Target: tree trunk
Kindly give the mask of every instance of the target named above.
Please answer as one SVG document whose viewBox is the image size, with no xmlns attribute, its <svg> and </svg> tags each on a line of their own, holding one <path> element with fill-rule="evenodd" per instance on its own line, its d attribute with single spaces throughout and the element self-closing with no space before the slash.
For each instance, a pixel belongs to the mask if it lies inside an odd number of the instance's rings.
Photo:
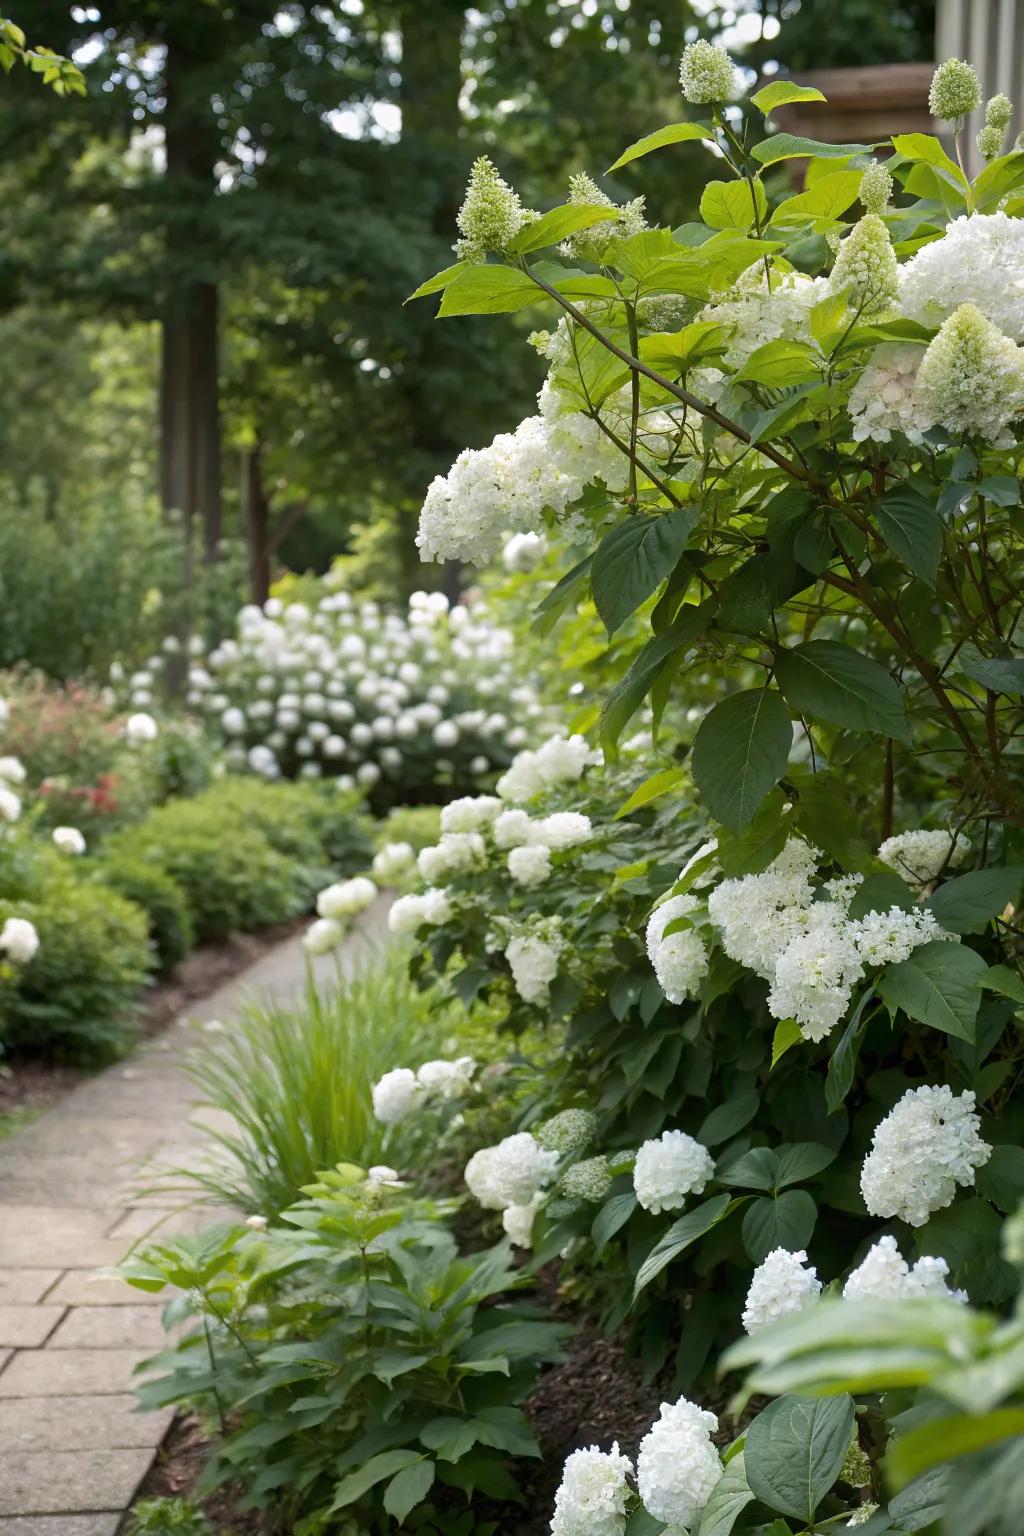
<svg viewBox="0 0 1024 1536">
<path fill-rule="evenodd" d="M 215 283 L 196 275 L 208 233 L 203 227 L 213 195 L 217 135 L 208 104 L 189 81 L 191 58 L 184 42 L 171 39 L 167 51 L 167 103 L 165 119 L 167 166 L 167 206 L 172 210 L 166 230 L 166 257 L 170 280 L 163 317 L 160 392 L 160 494 L 165 511 L 177 511 L 183 519 L 183 538 L 187 547 L 185 577 L 191 579 L 192 544 L 197 523 L 201 526 L 203 554 L 208 561 L 216 560 L 221 536 L 218 291 Z"/>
<path fill-rule="evenodd" d="M 253 446 L 242 451 L 242 505 L 248 560 L 251 601 L 261 605 L 268 599 L 270 587 L 270 553 L 268 537 L 269 507 L 262 476 L 262 445 L 257 441 Z"/>
</svg>

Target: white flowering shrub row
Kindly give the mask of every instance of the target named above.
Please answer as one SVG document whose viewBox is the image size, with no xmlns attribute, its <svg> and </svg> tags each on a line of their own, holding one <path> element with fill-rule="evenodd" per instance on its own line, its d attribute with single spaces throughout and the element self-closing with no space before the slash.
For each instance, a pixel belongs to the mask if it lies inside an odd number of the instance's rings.
<svg viewBox="0 0 1024 1536">
<path fill-rule="evenodd" d="M 928 134 L 897 135 L 890 146 L 829 145 L 770 131 L 776 106 L 821 99 L 815 89 L 778 80 L 753 98 L 770 132 L 736 132 L 734 67 L 722 50 L 698 42 L 683 55 L 682 92 L 699 113 L 629 147 L 612 171 L 696 139 L 714 145 L 719 161 L 693 224 L 654 223 L 641 198 L 618 205 L 587 176 L 573 178 L 568 202 L 541 215 L 526 209 L 489 160 L 477 161 L 460 217 L 456 264 L 421 286 L 446 316 L 538 307 L 548 324 L 530 338 L 549 365 L 536 416 L 459 461 L 427 491 L 418 538 L 424 558 L 489 562 L 515 538 L 574 546 L 575 564 L 541 602 L 542 627 L 591 598 L 610 637 L 650 616 L 610 683 L 595 733 L 607 766 L 572 737 L 552 750 L 565 776 L 540 771 L 545 747 L 514 760 L 492 795 L 456 802 L 392 915 L 393 931 L 415 939 L 414 970 L 542 1038 L 533 1096 L 516 1100 L 505 1135 L 469 1159 L 466 1188 L 538 1265 L 557 1258 L 611 1325 L 642 1336 L 648 1369 L 674 1361 L 678 1389 L 634 1456 L 596 1446 L 570 1456 L 552 1516 L 554 1536 L 668 1528 L 693 1534 L 831 1528 L 912 1531 L 941 1518 L 943 1490 L 928 1480 L 943 1451 L 898 1485 L 891 1417 L 914 1399 L 863 1400 L 855 1344 L 885 1316 L 892 1343 L 935 1308 L 954 1337 L 984 1306 L 1006 1311 L 1020 1287 L 1016 1257 L 999 1249 L 1003 1221 L 1024 1195 L 1015 1013 L 1024 1003 L 1017 910 L 1024 875 L 1019 503 L 1024 377 L 1024 155 L 1003 151 L 1010 103 L 989 100 L 977 178 L 963 171 L 962 119 L 981 103 L 975 72 L 956 60 L 936 72 L 931 111 L 952 126 L 955 154 Z M 700 1399 L 723 1348 L 730 1363 L 758 1362 L 754 1388 L 774 1398 L 731 1443 Z M 815 1378 L 799 1351 L 840 1347 L 847 1362 Z M 619 748 L 628 723 L 649 699 L 645 733 Z M 912 1385 L 928 1373 L 894 1361 L 890 1385 Z M 802 161 L 803 190 L 786 194 L 784 166 Z M 697 720 L 668 707 L 696 687 Z"/>
<path fill-rule="evenodd" d="M 271 598 L 262 608 L 249 604 L 239 612 L 236 634 L 207 651 L 199 639 L 192 640 L 183 702 L 204 721 L 224 747 L 228 766 L 268 777 L 334 778 L 344 788 L 359 784 L 381 803 L 434 798 L 443 787 L 450 793 L 488 782 L 536 732 L 544 710 L 535 690 L 517 666 L 512 633 L 491 621 L 482 607 L 450 606 L 443 594 L 414 593 L 405 613 L 389 612 L 373 602 L 356 603 L 347 593 L 327 591 L 315 604 Z M 110 686 L 143 723 L 160 696 L 166 668 L 180 664 L 176 647 L 129 676 L 117 668 Z"/>
</svg>

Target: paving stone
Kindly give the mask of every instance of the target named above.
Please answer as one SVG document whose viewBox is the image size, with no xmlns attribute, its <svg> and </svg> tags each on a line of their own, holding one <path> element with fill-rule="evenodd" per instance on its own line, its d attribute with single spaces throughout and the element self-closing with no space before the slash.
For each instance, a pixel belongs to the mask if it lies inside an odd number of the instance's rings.
<svg viewBox="0 0 1024 1536">
<path fill-rule="evenodd" d="M 0 1400 L 0 1441 L 5 1453 L 12 1450 L 39 1450 L 50 1447 L 64 1451 L 100 1449 L 155 1448 L 161 1443 L 173 1418 L 173 1410 L 139 1413 L 134 1396 L 125 1394 L 108 1396 L 44 1397 Z"/>
<path fill-rule="evenodd" d="M 121 1511 L 129 1505 L 152 1460 L 150 1449 L 6 1452 L 0 1464 L 0 1514 L 11 1515 L 82 1513 L 93 1511 Z"/>
<path fill-rule="evenodd" d="M 20 1269 L 16 1270 L 0 1270 L 0 1305 L 30 1305 L 42 1300 L 62 1275 L 60 1269 Z"/>
<path fill-rule="evenodd" d="M 117 1536 L 120 1519 L 120 1513 L 108 1514 L 39 1516 L 30 1515 L 0 1518 L 0 1536 Z"/>
<path fill-rule="evenodd" d="M 14 1352 L 10 1349 L 0 1349 L 0 1373 L 1 1373 Z"/>
<path fill-rule="evenodd" d="M 45 1234 L 59 1230 L 70 1237 L 87 1239 L 104 1236 L 108 1222 L 101 1211 L 94 1212 L 54 1205 L 38 1204 L 34 1207 L 8 1207 L 0 1202 L 0 1240 Z"/>
<path fill-rule="evenodd" d="M 137 1349 L 155 1352 L 165 1344 L 166 1338 L 161 1322 L 159 1308 L 141 1305 L 111 1308 L 103 1306 L 79 1306 L 70 1310 L 49 1341 L 47 1350 L 81 1349 L 92 1350 L 123 1349 Z"/>
<path fill-rule="evenodd" d="M 46 1300 L 55 1304 L 92 1307 L 163 1306 L 171 1294 L 170 1290 L 157 1294 L 141 1291 L 114 1277 L 101 1276 L 90 1270 L 70 1270 L 64 1274 Z"/>
<path fill-rule="evenodd" d="M 96 1269 L 117 1265 L 125 1258 L 128 1246 L 125 1241 L 100 1238 L 80 1239 L 60 1228 L 34 1234 L 28 1233 L 13 1237 L 4 1230 L 0 1220 L 0 1262 L 7 1266 L 25 1266 L 31 1268 L 53 1263 L 63 1268 L 75 1265 Z"/>
<path fill-rule="evenodd" d="M 218 1207 L 199 1207 L 168 1209 L 163 1206 L 133 1206 L 118 1217 L 108 1235 L 112 1238 L 122 1238 L 129 1242 L 147 1238 L 159 1242 L 183 1234 L 193 1234 L 219 1221 L 236 1218 L 237 1214 Z"/>
<path fill-rule="evenodd" d="M 17 1353 L 0 1374 L 0 1398 L 61 1397 L 65 1396 L 122 1394 L 131 1388 L 135 1368 L 151 1355 L 152 1350 L 110 1349 L 77 1349 L 22 1351 Z"/>
<path fill-rule="evenodd" d="M 63 1316 L 64 1309 L 54 1305 L 12 1306 L 0 1304 L 0 1346 L 20 1348 L 36 1348 L 43 1345 Z"/>
</svg>

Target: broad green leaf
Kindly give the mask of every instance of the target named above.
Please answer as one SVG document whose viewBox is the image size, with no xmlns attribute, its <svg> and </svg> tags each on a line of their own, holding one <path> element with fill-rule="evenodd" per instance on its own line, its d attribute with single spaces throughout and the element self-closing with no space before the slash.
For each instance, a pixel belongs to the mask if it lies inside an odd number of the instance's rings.
<svg viewBox="0 0 1024 1536">
<path fill-rule="evenodd" d="M 866 731 L 892 737 L 908 745 L 911 739 L 903 698 L 897 683 L 880 665 L 853 648 L 833 641 L 817 640 L 779 651 L 776 658 L 776 674 L 780 688 L 790 705 L 801 714 L 855 731 Z"/>
<path fill-rule="evenodd" d="M 1024 866 L 995 866 L 981 870 L 973 871 L 946 881 L 927 899 L 927 904 L 943 927 L 955 933 L 981 933 L 992 919 L 999 915 L 1007 905 L 1016 901 L 1024 881 Z"/>
<path fill-rule="evenodd" d="M 725 1214 L 731 1203 L 729 1194 L 722 1194 L 705 1202 L 676 1221 L 643 1262 L 637 1274 L 634 1286 L 634 1298 L 670 1263 L 695 1241 L 713 1227 Z"/>
<path fill-rule="evenodd" d="M 696 607 L 685 606 L 670 627 L 650 640 L 636 658 L 625 675 L 610 692 L 602 707 L 599 734 L 601 745 L 607 752 L 614 748 L 625 726 L 642 702 L 663 667 L 675 656 L 677 663 L 711 622 L 713 607 L 709 602 Z"/>
<path fill-rule="evenodd" d="M 549 211 L 523 228 L 512 243 L 514 253 L 521 255 L 546 247 L 557 245 L 571 235 L 600 223 L 614 222 L 618 217 L 618 210 L 606 205 L 583 205 L 565 204 Z"/>
<path fill-rule="evenodd" d="M 469 268 L 470 264 L 465 262 L 458 262 L 439 272 L 424 282 L 407 297 L 406 303 L 427 295 L 444 290 L 451 281 Z"/>
<path fill-rule="evenodd" d="M 760 1105 L 760 1096 L 755 1090 L 746 1090 L 735 1094 L 710 1112 L 697 1132 L 696 1139 L 709 1148 L 724 1142 L 734 1135 L 752 1119 Z"/>
<path fill-rule="evenodd" d="M 858 920 L 872 911 L 886 912 L 894 905 L 906 911 L 913 911 L 916 905 L 906 882 L 894 871 L 885 871 L 868 875 L 856 888 L 849 906 L 849 916 Z"/>
<path fill-rule="evenodd" d="M 848 1395 L 825 1399 L 786 1396 L 770 1404 L 756 1417 L 747 1430 L 744 1453 L 747 1482 L 755 1496 L 774 1510 L 812 1524 L 817 1506 L 836 1481 L 851 1441 L 855 1415 L 854 1403 Z"/>
<path fill-rule="evenodd" d="M 881 533 L 889 547 L 922 579 L 934 588 L 942 546 L 942 523 L 936 506 L 908 486 L 891 491 L 874 503 L 873 510 Z"/>
<path fill-rule="evenodd" d="M 892 1012 L 900 1008 L 912 1019 L 969 1042 L 973 1042 L 975 1021 L 981 998 L 980 987 L 987 969 L 982 957 L 964 945 L 937 940 L 916 949 L 904 962 L 884 968 L 877 979 L 876 989 Z"/>
<path fill-rule="evenodd" d="M 773 1189 L 778 1174 L 778 1156 L 772 1148 L 758 1147 L 749 1150 L 738 1157 L 723 1159 L 716 1168 L 715 1178 L 729 1187 L 768 1192 Z"/>
<path fill-rule="evenodd" d="M 595 1252 L 599 1254 L 610 1240 L 630 1218 L 639 1205 L 635 1195 L 631 1190 L 611 1197 L 602 1207 L 594 1219 L 591 1229 L 591 1236 L 595 1245 Z"/>
<path fill-rule="evenodd" d="M 642 138 L 626 149 L 610 167 L 608 171 L 613 171 L 657 149 L 673 144 L 697 140 L 714 141 L 715 135 L 712 126 L 691 122 L 684 122 L 666 126 Z"/>
<path fill-rule="evenodd" d="M 763 221 L 767 213 L 767 198 L 760 180 L 713 181 L 707 183 L 700 201 L 700 214 L 704 222 L 712 228 L 746 231 L 757 221 Z"/>
<path fill-rule="evenodd" d="M 1016 697 L 1024 696 L 1024 658 L 984 657 L 977 653 L 969 653 L 958 658 L 958 669 L 986 689 Z"/>
<path fill-rule="evenodd" d="M 840 1108 L 851 1088 L 862 1035 L 867 1022 L 865 1015 L 868 1005 L 875 995 L 874 987 L 869 987 L 861 997 L 850 1018 L 829 1063 L 825 1086 L 826 1106 L 830 1114 Z"/>
<path fill-rule="evenodd" d="M 777 1190 L 781 1190 L 792 1184 L 811 1178 L 831 1165 L 837 1156 L 835 1151 L 819 1143 L 813 1142 L 800 1142 L 781 1146 L 777 1149 L 778 1165 L 774 1185 Z"/>
<path fill-rule="evenodd" d="M 680 508 L 656 517 L 632 516 L 617 524 L 605 537 L 595 553 L 591 573 L 591 585 L 595 604 L 610 637 L 656 589 L 675 566 L 699 515 L 697 508 Z"/>
<path fill-rule="evenodd" d="M 762 1196 L 752 1201 L 745 1214 L 742 1225 L 742 1236 L 746 1251 L 752 1262 L 758 1264 L 774 1249 L 781 1247 L 794 1251 L 805 1248 L 813 1233 L 817 1216 L 817 1207 L 811 1195 L 805 1190 L 789 1189 L 775 1196 Z"/>
<path fill-rule="evenodd" d="M 1009 998 L 1024 1006 L 1024 979 L 1007 965 L 998 964 L 989 967 L 981 983 L 985 990 L 992 991 Z"/>
<path fill-rule="evenodd" d="M 487 263 L 467 266 L 447 283 L 438 312 L 438 318 L 475 314 L 492 314 L 513 312 L 548 298 L 528 276 L 516 268 L 497 264 Z"/>
<path fill-rule="evenodd" d="M 737 833 L 749 825 L 760 803 L 784 774 L 793 742 L 793 726 L 783 700 L 772 688 L 753 688 L 721 700 L 702 721 L 694 741 L 691 759 L 694 781 L 711 815 Z"/>
<path fill-rule="evenodd" d="M 893 135 L 892 143 L 897 153 L 912 161 L 925 163 L 940 174 L 946 181 L 962 190 L 966 190 L 966 179 L 958 165 L 949 158 L 938 139 L 933 136 L 920 133 Z"/>
<path fill-rule="evenodd" d="M 747 1482 L 744 1455 L 742 1450 L 730 1460 L 704 1507 L 693 1536 L 729 1536 L 741 1512 L 755 1497 Z"/>
<path fill-rule="evenodd" d="M 815 87 L 801 85 L 791 80 L 779 80 L 770 83 L 758 90 L 751 98 L 751 103 L 767 117 L 775 108 L 797 102 L 824 102 L 828 99 Z"/>
<path fill-rule="evenodd" d="M 692 366 L 722 352 L 728 343 L 728 329 L 721 324 L 713 321 L 694 321 L 675 333 L 654 333 L 640 338 L 639 355 L 642 360 L 661 372 L 682 373 Z"/>
<path fill-rule="evenodd" d="M 886 1459 L 886 1469 L 895 1487 L 900 1488 L 938 1465 L 978 1451 L 1008 1438 L 1024 1436 L 1024 1408 L 1006 1407 L 981 1415 L 957 1414 L 928 1422 L 895 1437 Z"/>
<path fill-rule="evenodd" d="M 735 376 L 735 380 L 755 382 L 771 388 L 783 388 L 821 379 L 822 361 L 813 348 L 803 342 L 779 339 L 764 344 L 753 351 Z"/>
<path fill-rule="evenodd" d="M 617 810 L 613 819 L 621 819 L 633 811 L 678 788 L 686 781 L 687 775 L 683 768 L 676 767 L 662 770 L 647 778 L 627 799 Z"/>
<path fill-rule="evenodd" d="M 376 1484 L 413 1465 L 422 1462 L 421 1453 L 410 1449 L 397 1449 L 386 1451 L 373 1457 L 343 1479 L 336 1487 L 330 1513 L 334 1512 L 354 1502 Z"/>
<path fill-rule="evenodd" d="M 800 1042 L 803 1037 L 800 1027 L 794 1019 L 787 1019 L 779 1022 L 776 1026 L 773 1037 L 771 1064 L 773 1070 L 786 1052 L 794 1045 Z"/>
<path fill-rule="evenodd" d="M 567 605 L 581 596 L 587 585 L 593 560 L 593 554 L 589 554 L 560 579 L 539 604 L 534 614 L 533 627 L 542 637 L 548 634 Z"/>
<path fill-rule="evenodd" d="M 1010 1144 L 994 1146 L 987 1163 L 976 1171 L 975 1184 L 978 1194 L 990 1201 L 1006 1214 L 1014 1212 L 1024 1199 L 1024 1148 Z"/>
<path fill-rule="evenodd" d="M 770 223 L 772 227 L 794 224 L 804 225 L 808 220 L 823 220 L 832 223 L 839 219 L 858 197 L 862 171 L 839 170 L 823 177 L 807 190 L 786 199 L 774 209 Z"/>
<path fill-rule="evenodd" d="M 383 1506 L 386 1513 L 390 1515 L 401 1525 L 414 1508 L 424 1500 L 434 1483 L 436 1470 L 434 1462 L 426 1458 L 405 1468 L 392 1479 L 384 1493 Z"/>
<path fill-rule="evenodd" d="M 807 157 L 831 159 L 847 159 L 856 155 L 871 156 L 873 146 L 859 143 L 831 144 L 785 133 L 780 133 L 753 146 L 750 152 L 754 158 L 764 165 L 771 165 L 787 159 Z"/>
</svg>

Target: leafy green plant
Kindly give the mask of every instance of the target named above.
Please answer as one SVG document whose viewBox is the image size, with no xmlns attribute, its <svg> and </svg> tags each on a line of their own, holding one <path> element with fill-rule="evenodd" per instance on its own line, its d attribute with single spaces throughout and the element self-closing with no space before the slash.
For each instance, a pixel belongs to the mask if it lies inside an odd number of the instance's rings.
<svg viewBox="0 0 1024 1536">
<path fill-rule="evenodd" d="M 176 1497 L 163 1497 L 141 1500 L 132 1508 L 127 1536 L 213 1536 L 213 1528 L 199 1507 L 190 1500 Z"/>
<path fill-rule="evenodd" d="M 513 1299 L 525 1278 L 510 1266 L 508 1245 L 461 1257 L 445 1224 L 453 1205 L 422 1200 L 358 1167 L 343 1164 L 320 1178 L 265 1237 L 229 1227 L 147 1250 L 121 1269 L 127 1281 L 149 1292 L 176 1286 L 183 1294 L 166 1309 L 167 1322 L 198 1319 L 179 1344 L 150 1364 L 159 1374 L 139 1389 L 145 1406 L 197 1406 L 219 1425 L 215 1449 L 203 1475 L 205 1487 L 243 1477 L 252 1502 L 274 1507 L 296 1536 L 329 1530 L 338 1520 L 414 1522 L 419 1530 L 445 1530 L 446 1508 L 475 1492 L 512 1501 L 519 1497 L 509 1460 L 539 1453 L 520 1406 L 541 1363 L 556 1359 L 565 1329 L 546 1320 L 534 1302 Z"/>
<path fill-rule="evenodd" d="M 144 911 L 148 922 L 150 939 L 155 947 L 160 971 L 166 973 L 182 962 L 191 951 L 193 942 L 192 923 L 184 891 L 171 875 L 151 862 L 126 852 L 102 859 L 97 865 L 96 874 L 103 886 L 119 893 Z"/>
<path fill-rule="evenodd" d="M 318 987 L 310 976 L 302 1001 L 249 1003 L 224 1035 L 198 1049 L 190 1059 L 190 1073 L 200 1093 L 200 1106 L 230 1113 L 237 1129 L 212 1131 L 220 1156 L 190 1176 L 218 1203 L 268 1215 L 286 1209 L 321 1170 L 343 1161 L 369 1166 L 388 1158 L 401 1162 L 412 1146 L 402 1127 L 391 1133 L 372 1115 L 370 1087 L 394 1061 L 437 1055 L 456 1020 L 436 992 L 419 990 L 409 978 L 405 956 L 391 948 L 364 959 L 334 986 Z"/>
</svg>

